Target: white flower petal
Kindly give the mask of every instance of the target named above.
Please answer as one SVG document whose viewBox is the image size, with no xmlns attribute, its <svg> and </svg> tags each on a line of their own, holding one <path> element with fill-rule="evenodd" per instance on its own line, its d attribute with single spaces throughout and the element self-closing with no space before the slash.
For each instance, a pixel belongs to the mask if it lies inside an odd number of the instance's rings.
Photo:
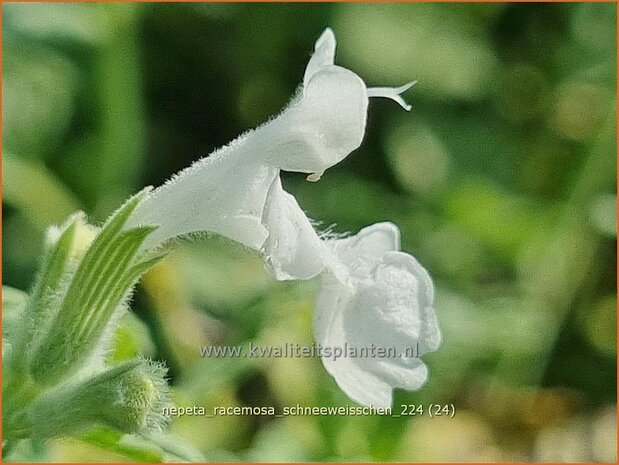
<svg viewBox="0 0 619 465">
<path fill-rule="evenodd" d="M 430 351 L 440 345 L 440 336 L 433 308 L 433 286 L 427 271 L 411 256 L 402 252 L 387 252 L 372 272 L 372 279 L 358 282 L 356 294 L 350 305 L 356 309 L 347 314 L 346 326 L 355 342 L 363 341 L 381 346 L 387 343 L 398 346 L 399 352 L 418 344 L 421 353 Z"/>
<path fill-rule="evenodd" d="M 314 313 L 314 330 L 316 342 L 326 348 L 343 348 L 347 342 L 343 324 L 343 315 L 348 307 L 347 303 L 352 294 L 352 290 L 331 275 L 325 274 L 321 279 L 320 292 L 317 298 Z M 392 387 L 371 373 L 359 367 L 356 359 L 345 357 L 338 358 L 330 357 L 323 357 L 322 361 L 325 368 L 334 379 L 340 388 L 352 399 L 364 405 L 386 408 L 391 406 L 392 400 Z"/>
<path fill-rule="evenodd" d="M 380 263 L 375 269 L 373 279 L 358 283 L 357 291 L 351 305 L 354 309 L 347 314 L 346 327 L 357 342 L 373 343 L 380 346 L 386 343 L 395 343 L 406 347 L 419 339 L 421 323 L 420 312 L 420 284 L 418 278 L 404 269 Z M 426 306 L 425 297 L 423 305 Z"/>
<path fill-rule="evenodd" d="M 268 193 L 263 218 L 263 224 L 268 232 L 263 251 L 271 272 L 279 280 L 302 279 L 309 279 L 319 274 L 324 269 L 323 258 L 323 245 L 306 215 L 299 206 L 295 198 L 282 188 L 281 181 L 278 176 L 273 182 Z"/>
<path fill-rule="evenodd" d="M 412 256 L 401 252 L 387 252 L 373 271 L 373 279 L 359 283 L 355 295 L 350 301 L 349 307 L 344 316 L 344 328 L 351 345 L 373 344 L 378 347 L 395 347 L 396 356 L 389 358 L 363 358 L 358 363 L 365 369 L 394 387 L 400 387 L 413 390 L 420 388 L 427 378 L 427 369 L 419 359 L 412 356 L 417 349 L 420 354 L 437 346 L 441 342 L 432 307 L 433 292 L 432 283 L 427 273 Z M 405 357 L 408 349 L 410 356 Z"/>
<path fill-rule="evenodd" d="M 387 252 L 382 258 L 382 263 L 376 274 L 378 274 L 381 268 L 393 267 L 407 271 L 417 279 L 420 287 L 419 302 L 428 306 L 432 306 L 434 299 L 434 287 L 431 279 L 426 269 L 411 255 L 404 252 Z"/>
<path fill-rule="evenodd" d="M 419 355 L 435 351 L 439 348 L 442 341 L 442 335 L 438 323 L 436 313 L 432 307 L 425 307 L 421 312 L 422 325 L 421 332 L 424 336 L 418 343 Z"/>
<path fill-rule="evenodd" d="M 420 331 L 421 337 L 418 341 L 419 355 L 426 353 L 435 351 L 440 346 L 442 338 L 435 312 L 433 308 L 434 298 L 434 287 L 431 279 L 426 269 L 411 255 L 404 253 L 386 253 L 382 260 L 383 266 L 393 266 L 408 270 L 418 280 L 420 292 L 418 299 L 420 314 L 420 322 L 421 326 Z"/>
<path fill-rule="evenodd" d="M 326 67 L 334 64 L 336 41 L 334 33 L 330 28 L 326 28 L 325 30 L 317 40 L 314 47 L 314 53 L 309 61 L 304 74 L 303 84 L 306 86 L 313 75 L 322 69 Z"/>
<path fill-rule="evenodd" d="M 428 371 L 426 365 L 418 358 L 410 358 L 404 361 L 394 358 L 390 359 L 380 358 L 374 359 L 361 359 L 360 364 L 369 372 L 373 374 L 393 388 L 400 388 L 414 391 L 419 389 L 427 382 L 428 376 Z"/>
<path fill-rule="evenodd" d="M 263 128 L 268 130 L 273 136 L 269 138 L 272 144 L 266 153 L 267 163 L 282 170 L 309 173 L 321 173 L 342 160 L 351 152 L 360 146 L 365 132 L 368 100 L 365 84 L 357 75 L 347 69 L 336 66 L 329 66 L 314 74 L 301 93 L 281 115 Z"/>
<path fill-rule="evenodd" d="M 392 251 L 396 251 L 400 249 L 400 232 L 398 228 L 395 224 L 388 222 L 381 222 L 362 229 L 359 233 L 354 236 L 342 239 L 330 240 L 327 243 L 336 255 L 339 261 L 343 262 L 351 273 L 358 279 L 363 279 L 367 277 L 378 261 L 382 258 L 385 253 Z"/>
<path fill-rule="evenodd" d="M 158 229 L 149 235 L 142 246 L 142 250 L 155 248 L 171 238 L 197 232 L 207 231 L 217 233 L 257 250 L 261 248 L 268 234 L 261 222 L 267 193 L 273 181 L 278 175 L 278 171 L 271 167 L 252 162 L 252 152 L 245 140 L 240 140 L 195 163 L 155 190 L 138 205 L 128 222 L 127 228 L 147 224 L 159 225 Z"/>
<path fill-rule="evenodd" d="M 416 355 L 436 350 L 442 340 L 433 308 L 433 284 L 427 272 L 412 256 L 399 251 L 399 229 L 391 223 L 380 223 L 363 229 L 354 237 L 330 241 L 328 248 L 334 255 L 325 262 L 329 271 L 324 273 L 315 311 L 315 332 L 319 342 L 360 349 L 370 347 L 395 352 L 388 357 L 363 357 L 352 359 L 322 360 L 340 387 L 352 398 L 367 405 L 377 405 L 378 400 L 390 403 L 392 388 L 418 389 L 426 382 L 428 375 L 427 367 Z"/>
</svg>

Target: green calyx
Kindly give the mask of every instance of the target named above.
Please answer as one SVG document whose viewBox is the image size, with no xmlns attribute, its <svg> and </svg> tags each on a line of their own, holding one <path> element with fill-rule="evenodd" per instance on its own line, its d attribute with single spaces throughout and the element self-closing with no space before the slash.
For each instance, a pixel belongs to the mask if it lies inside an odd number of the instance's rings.
<svg viewBox="0 0 619 465">
<path fill-rule="evenodd" d="M 139 359 L 111 368 L 104 368 L 103 356 L 108 349 L 110 339 L 133 288 L 139 278 L 163 257 L 149 252 L 138 253 L 143 241 L 156 227 L 143 226 L 126 229 L 127 220 L 149 190 L 144 190 L 128 200 L 99 230 L 87 224 L 83 213 L 74 214 L 62 227 L 48 229 L 46 250 L 38 277 L 27 299 L 22 298 L 13 292 L 4 301 L 11 303 L 10 319 L 3 320 L 11 328 L 3 328 L 8 350 L 3 353 L 3 431 L 5 440 L 32 437 L 50 437 L 82 433 L 91 426 L 102 425 L 115 428 L 123 432 L 146 431 L 159 428 L 165 421 L 161 409 L 167 402 L 167 385 L 164 378 L 165 371 L 160 365 Z"/>
<path fill-rule="evenodd" d="M 49 391 L 37 399 L 28 411 L 28 422 L 31 426 L 31 436 L 45 438 L 79 434 L 92 425 L 112 427 L 124 432 L 146 432 L 160 429 L 168 420 L 162 413 L 168 402 L 167 398 L 168 390 L 165 378 L 165 370 L 161 365 L 145 360 L 134 360 L 105 371 L 83 381 L 68 383 Z"/>
</svg>

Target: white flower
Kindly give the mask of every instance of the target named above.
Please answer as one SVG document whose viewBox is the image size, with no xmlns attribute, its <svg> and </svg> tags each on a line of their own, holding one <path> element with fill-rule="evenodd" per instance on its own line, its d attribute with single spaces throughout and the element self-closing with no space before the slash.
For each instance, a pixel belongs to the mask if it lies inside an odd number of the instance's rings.
<svg viewBox="0 0 619 465">
<path fill-rule="evenodd" d="M 440 343 L 440 334 L 432 307 L 433 293 L 432 283 L 427 273 L 411 256 L 399 251 L 399 230 L 388 222 L 366 228 L 352 238 L 323 241 L 293 196 L 282 189 L 279 170 L 309 173 L 308 180 L 317 181 L 326 170 L 341 161 L 361 144 L 365 131 L 369 97 L 386 97 L 394 100 L 406 109 L 411 110 L 399 95 L 415 83 L 396 88 L 367 88 L 362 79 L 351 71 L 334 64 L 336 42 L 332 31 L 328 28 L 318 40 L 305 72 L 302 86 L 288 107 L 276 118 L 195 163 L 152 192 L 137 207 L 126 226 L 159 225 L 142 245 L 142 249 L 152 249 L 175 237 L 206 231 L 220 234 L 261 252 L 276 280 L 307 279 L 321 275 L 321 287 L 315 311 L 315 337 L 322 346 L 395 346 L 401 354 L 414 347 L 423 353 L 435 350 Z M 390 406 L 393 388 L 418 389 L 428 377 L 425 365 L 416 357 L 322 359 L 325 367 L 349 397 L 365 405 Z"/>
<path fill-rule="evenodd" d="M 392 223 L 379 223 L 361 230 L 356 236 L 332 241 L 327 245 L 333 254 L 329 268 L 321 277 L 321 285 L 314 315 L 314 325 L 316 341 L 324 347 L 349 347 L 359 349 L 372 346 L 386 350 L 395 349 L 392 357 L 359 357 L 323 358 L 323 364 L 343 391 L 359 403 L 379 407 L 391 407 L 393 388 L 419 389 L 427 380 L 427 368 L 417 356 L 436 350 L 440 344 L 441 336 L 433 307 L 433 285 L 428 273 L 413 257 L 400 251 L 399 230 Z"/>
<path fill-rule="evenodd" d="M 247 133 L 177 174 L 167 183 L 153 191 L 138 207 L 127 224 L 127 228 L 145 224 L 160 225 L 147 239 L 141 248 L 154 248 L 172 238 L 198 232 L 210 231 L 228 237 L 253 249 L 263 251 L 276 270 L 282 268 L 278 277 L 295 276 L 284 270 L 285 264 L 276 265 L 282 247 L 275 247 L 279 242 L 271 241 L 264 247 L 269 231 L 263 220 L 282 214 L 265 212 L 268 205 L 281 205 L 290 206 L 290 202 L 266 202 L 269 190 L 279 197 L 281 189 L 270 189 L 278 180 L 279 170 L 306 172 L 310 174 L 309 180 L 317 180 L 324 171 L 343 159 L 360 145 L 364 135 L 367 116 L 368 96 L 389 97 L 406 106 L 397 93 L 405 90 L 413 84 L 396 89 L 384 88 L 367 89 L 363 81 L 353 72 L 333 64 L 336 42 L 332 31 L 328 28 L 316 42 L 315 51 L 307 66 L 301 91 L 278 117 L 258 128 Z M 313 277 L 321 271 L 317 268 L 310 273 L 306 269 L 302 277 Z M 306 243 L 289 238 L 288 245 L 295 247 Z M 295 255 L 303 256 L 302 250 Z"/>
</svg>

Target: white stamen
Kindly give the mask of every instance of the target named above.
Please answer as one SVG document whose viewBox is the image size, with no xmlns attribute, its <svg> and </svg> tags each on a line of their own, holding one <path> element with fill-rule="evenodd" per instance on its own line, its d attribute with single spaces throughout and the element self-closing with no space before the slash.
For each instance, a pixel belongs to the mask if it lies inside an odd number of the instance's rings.
<svg viewBox="0 0 619 465">
<path fill-rule="evenodd" d="M 399 95 L 407 90 L 417 83 L 417 81 L 413 81 L 400 87 L 395 88 L 389 87 L 375 87 L 367 88 L 367 93 L 368 97 L 383 97 L 391 99 L 395 101 L 406 110 L 409 111 L 412 109 L 412 106 L 406 103 L 403 98 Z"/>
</svg>

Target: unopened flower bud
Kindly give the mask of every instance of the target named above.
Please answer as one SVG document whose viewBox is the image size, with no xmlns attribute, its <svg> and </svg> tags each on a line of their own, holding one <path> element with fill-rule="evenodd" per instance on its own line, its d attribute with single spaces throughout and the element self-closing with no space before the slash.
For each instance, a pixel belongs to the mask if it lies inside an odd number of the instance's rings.
<svg viewBox="0 0 619 465">
<path fill-rule="evenodd" d="M 169 402 L 167 385 L 165 379 L 165 368 L 160 364 L 144 360 L 135 360 L 108 370 L 82 382 L 60 385 L 38 398 L 28 410 L 28 421 L 34 437 L 48 438 L 82 433 L 92 426 L 108 426 L 127 433 L 160 430 L 165 424 L 168 418 L 162 413 Z"/>
</svg>

